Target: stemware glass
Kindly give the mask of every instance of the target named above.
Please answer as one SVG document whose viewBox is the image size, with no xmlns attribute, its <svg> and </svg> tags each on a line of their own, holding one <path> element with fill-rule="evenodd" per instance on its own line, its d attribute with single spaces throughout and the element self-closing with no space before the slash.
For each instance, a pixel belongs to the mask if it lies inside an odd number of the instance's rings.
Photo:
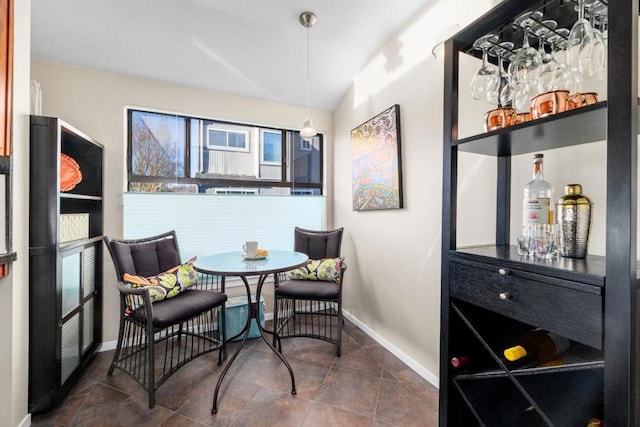
<svg viewBox="0 0 640 427">
<path fill-rule="evenodd" d="M 567 43 L 568 63 L 571 67 L 576 68 L 582 75 L 588 75 L 588 71 L 592 60 L 595 38 L 593 29 L 589 21 L 585 17 L 585 0 L 578 0 L 578 19 L 574 24 L 569 34 Z"/>
<path fill-rule="evenodd" d="M 546 52 L 545 45 L 548 41 L 547 39 L 556 34 L 552 32 L 557 26 L 557 22 L 553 20 L 544 20 L 532 30 L 539 40 L 539 51 L 542 62 L 539 76 L 538 85 L 539 91 L 542 93 L 552 90 L 558 65 L 555 59 L 551 53 Z M 553 53 L 553 47 L 551 51 Z"/>
<path fill-rule="evenodd" d="M 555 53 L 555 57 L 558 65 L 556 71 L 552 90 L 569 90 L 570 93 L 574 93 L 579 90 L 582 82 L 581 74 L 576 69 L 571 67 L 567 61 L 568 54 L 566 49 L 567 45 L 566 37 L 568 37 L 570 31 L 565 28 L 560 28 L 555 30 L 556 36 L 552 35 L 548 37 L 554 49 L 558 49 Z"/>
<path fill-rule="evenodd" d="M 597 20 L 600 24 L 601 27 L 606 20 L 607 10 L 607 6 L 599 2 L 591 4 L 585 6 L 589 12 L 590 21 L 594 34 L 594 40 L 592 56 L 592 60 L 589 67 L 588 73 L 590 77 L 597 77 L 598 81 L 603 81 L 606 74 L 607 56 L 607 47 L 605 38 L 600 28 L 596 24 Z"/>
<path fill-rule="evenodd" d="M 500 90 L 499 101 L 502 106 L 508 106 L 512 105 L 513 101 L 513 85 L 512 80 L 510 74 L 506 71 L 506 84 L 502 85 Z M 509 42 L 502 42 L 511 46 L 506 49 L 502 54 L 502 60 L 510 63 L 515 55 L 511 49 L 513 49 L 513 43 Z"/>
<path fill-rule="evenodd" d="M 506 107 L 511 101 L 511 97 L 505 98 L 506 102 L 502 102 L 501 94 L 505 87 L 510 86 L 509 75 L 505 70 L 504 63 L 505 56 L 513 49 L 514 43 L 507 41 L 491 46 L 489 54 L 498 58 L 498 70 L 499 82 L 498 86 L 487 91 L 487 100 L 493 104 L 498 104 L 498 107 Z"/>
<path fill-rule="evenodd" d="M 538 93 L 537 87 L 542 60 L 540 52 L 529 45 L 529 35 L 532 26 L 536 24 L 542 17 L 542 13 L 538 11 L 524 13 L 514 20 L 514 25 L 523 28 L 523 42 L 522 46 L 516 53 L 509 66 L 509 71 L 512 81 L 514 107 L 519 110 L 525 107 L 529 102 L 531 97 Z"/>
<path fill-rule="evenodd" d="M 473 99 L 478 100 L 487 100 L 487 92 L 495 91 L 499 84 L 498 70 L 495 66 L 487 62 L 487 57 L 489 48 L 498 42 L 498 36 L 493 34 L 488 34 L 474 41 L 473 48 L 478 50 L 482 50 L 482 66 L 475 74 L 471 82 L 470 88 Z"/>
</svg>

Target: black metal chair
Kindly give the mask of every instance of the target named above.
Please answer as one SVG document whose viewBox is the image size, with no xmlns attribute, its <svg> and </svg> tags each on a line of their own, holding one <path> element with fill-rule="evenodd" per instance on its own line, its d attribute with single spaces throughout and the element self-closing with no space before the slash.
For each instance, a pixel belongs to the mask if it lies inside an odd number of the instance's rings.
<svg viewBox="0 0 640 427">
<path fill-rule="evenodd" d="M 220 349 L 219 363 L 224 356 L 224 320 L 218 326 L 218 312 L 224 308 L 227 297 L 224 291 L 224 284 L 220 285 L 217 277 L 198 275 L 197 283 L 173 297 L 153 302 L 148 287 L 132 287 L 123 280 L 125 274 L 143 277 L 155 276 L 181 264 L 177 238 L 174 230 L 166 233 L 146 238 L 125 240 L 111 239 L 105 235 L 104 241 L 112 258 L 118 280 L 117 286 L 120 298 L 120 323 L 116 350 L 108 374 L 112 375 L 115 368 L 121 369 L 135 379 L 149 394 L 149 408 L 155 407 L 155 392 L 170 376 L 186 363 L 203 354 Z M 160 357 L 155 352 L 164 348 L 164 355 Z"/>
<path fill-rule="evenodd" d="M 342 329 L 344 323 L 342 309 L 342 290 L 344 283 L 344 272 L 347 267 L 343 260 L 340 263 L 335 281 L 309 280 L 292 278 L 289 273 L 276 275 L 274 285 L 274 315 L 273 319 L 274 337 L 274 344 L 281 350 L 281 339 L 292 337 L 309 337 L 323 340 L 336 344 L 336 355 L 341 357 Z M 308 255 L 311 260 L 320 260 L 340 257 L 343 228 L 327 231 L 318 231 L 308 230 L 296 227 L 294 231 L 294 250 Z"/>
</svg>

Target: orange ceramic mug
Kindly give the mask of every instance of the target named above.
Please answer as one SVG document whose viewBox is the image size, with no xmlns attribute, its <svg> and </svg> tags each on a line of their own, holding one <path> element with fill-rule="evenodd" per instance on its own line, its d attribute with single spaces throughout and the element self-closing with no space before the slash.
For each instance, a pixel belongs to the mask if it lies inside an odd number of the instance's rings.
<svg viewBox="0 0 640 427">
<path fill-rule="evenodd" d="M 569 108 L 568 104 L 569 96 L 569 92 L 566 90 L 557 90 L 555 91 L 546 92 L 533 97 L 531 104 L 531 114 L 533 119 L 537 119 L 565 111 Z"/>
<path fill-rule="evenodd" d="M 597 103 L 598 102 L 597 93 L 591 92 L 581 93 L 577 92 L 569 97 L 569 109 L 573 109 Z"/>
<path fill-rule="evenodd" d="M 491 131 L 507 127 L 515 124 L 516 114 L 516 110 L 510 107 L 503 107 L 488 111 L 485 115 L 485 122 L 484 126 L 486 131 Z"/>
</svg>

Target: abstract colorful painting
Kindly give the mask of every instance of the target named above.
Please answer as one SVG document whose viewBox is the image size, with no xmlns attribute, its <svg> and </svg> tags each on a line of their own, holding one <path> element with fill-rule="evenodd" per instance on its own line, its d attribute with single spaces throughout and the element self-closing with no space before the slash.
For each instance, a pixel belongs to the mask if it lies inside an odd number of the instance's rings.
<svg viewBox="0 0 640 427">
<path fill-rule="evenodd" d="M 403 208 L 400 137 L 400 114 L 399 105 L 394 105 L 351 131 L 352 151 L 352 202 L 354 211 L 393 209 Z"/>
</svg>

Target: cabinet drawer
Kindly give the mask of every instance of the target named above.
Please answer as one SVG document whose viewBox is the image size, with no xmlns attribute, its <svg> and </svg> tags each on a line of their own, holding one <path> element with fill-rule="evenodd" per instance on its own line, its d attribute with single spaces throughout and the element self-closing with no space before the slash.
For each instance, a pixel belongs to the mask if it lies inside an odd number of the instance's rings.
<svg viewBox="0 0 640 427">
<path fill-rule="evenodd" d="M 596 286 L 549 277 L 518 270 L 507 270 L 495 265 L 472 262 L 467 263 L 450 262 L 450 296 L 496 312 L 531 325 L 552 331 L 573 340 L 598 349 L 602 349 L 602 337 L 603 315 L 601 289 Z"/>
</svg>

